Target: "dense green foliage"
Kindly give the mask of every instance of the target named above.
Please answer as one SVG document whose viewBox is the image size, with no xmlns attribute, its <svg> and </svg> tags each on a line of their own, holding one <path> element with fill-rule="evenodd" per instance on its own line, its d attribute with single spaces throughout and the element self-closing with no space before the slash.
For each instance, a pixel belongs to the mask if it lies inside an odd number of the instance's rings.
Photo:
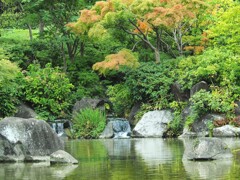
<svg viewBox="0 0 240 180">
<path fill-rule="evenodd" d="M 46 119 L 53 120 L 57 118 L 61 118 L 66 117 L 66 114 L 71 102 L 71 90 L 73 87 L 69 80 L 64 73 L 60 72 L 60 70 L 56 68 L 51 68 L 51 64 L 47 64 L 45 68 L 41 69 L 38 65 L 31 64 L 28 68 L 25 79 L 25 96 L 26 100 L 32 104 L 32 105 L 37 111 L 42 118 Z"/>
<path fill-rule="evenodd" d="M 187 118 L 185 124 L 186 126 L 191 127 L 191 124 L 202 115 L 203 115 L 208 112 L 223 113 L 229 118 L 233 116 L 234 108 L 235 105 L 234 102 L 235 99 L 233 98 L 228 90 L 229 89 L 213 89 L 211 92 L 203 90 L 201 90 L 193 95 L 193 97 L 189 100 L 192 104 L 191 108 L 191 112 L 189 116 Z"/>
<path fill-rule="evenodd" d="M 81 99 L 84 97 L 93 97 L 91 96 L 98 97 L 102 97 L 103 95 L 103 86 L 98 75 L 95 72 L 84 70 L 83 71 L 70 73 L 73 75 L 69 75 L 72 80 L 72 82 L 75 87 L 75 91 L 76 91 L 73 95 L 74 97 L 72 98 L 77 99 Z"/>
<path fill-rule="evenodd" d="M 21 94 L 21 87 L 18 83 L 18 78 L 20 78 L 20 70 L 17 65 L 7 60 L 0 60 L 0 107 L 0 118 L 1 116 L 5 116 L 12 115 L 16 110 L 16 105 L 17 105 L 19 101 L 18 99 Z"/>
<path fill-rule="evenodd" d="M 190 88 L 196 83 L 202 80 L 206 81 L 209 84 L 213 86 L 239 86 L 239 75 L 240 70 L 239 68 L 240 62 L 239 55 L 237 55 L 231 51 L 221 48 L 223 49 L 217 48 L 213 48 L 215 49 L 210 49 L 206 50 L 203 54 L 196 56 L 192 56 L 183 59 L 179 62 L 177 71 L 179 78 L 179 82 L 186 88 Z M 236 90 L 240 88 L 235 88 L 236 93 L 240 93 Z"/>
<path fill-rule="evenodd" d="M 171 98 L 170 91 L 170 86 L 173 82 L 174 80 L 172 76 L 172 71 L 170 70 L 174 69 L 174 64 L 169 60 L 161 64 L 147 63 L 142 63 L 140 67 L 138 69 L 129 71 L 126 75 L 126 85 L 129 87 L 133 101 L 138 102 L 138 101 L 149 102 L 155 102 L 159 101 L 161 104 L 159 108 L 164 108 L 168 106 L 167 104 Z"/>
<path fill-rule="evenodd" d="M 109 86 L 107 92 L 108 97 L 109 95 L 109 100 L 112 102 L 113 106 L 113 110 L 116 115 L 121 117 L 122 116 L 127 116 L 133 104 L 133 100 L 131 94 L 130 88 L 125 84 L 116 84 L 113 86 Z"/>
<path fill-rule="evenodd" d="M 240 94 L 239 19 L 240 6 L 239 1 L 227 0 L 201 1 L 168 0 L 164 1 L 152 0 L 113 0 L 103 1 L 55 0 L 54 3 L 46 0 L 3 0 L 0 9 L 0 58 L 1 62 L 0 73 L 0 102 L 1 106 L 0 111 L 1 116 L 12 115 L 19 100 L 29 103 L 38 112 L 40 117 L 53 120 L 57 118 L 71 117 L 71 108 L 76 101 L 84 97 L 108 98 L 111 102 L 113 114 L 128 117 L 130 110 L 134 104 L 141 104 L 141 110 L 136 117 L 137 121 L 143 113 L 149 110 L 171 108 L 174 112 L 174 120 L 170 125 L 169 135 L 176 135 L 186 126 L 191 127 L 192 123 L 205 113 L 213 112 L 226 114 L 228 118 L 234 116 L 235 103 L 240 99 Z M 209 84 L 209 91 L 200 91 L 185 102 L 181 102 L 171 94 L 171 85 L 175 82 L 179 82 L 185 91 L 189 92 L 193 85 L 203 80 Z M 88 135 L 84 128 L 75 125 L 75 132 L 80 137 L 97 137 L 96 133 Z M 181 113 L 186 106 L 190 106 L 191 114 L 184 120 Z M 83 134 L 77 128 L 82 128 Z M 19 65 L 11 64 L 8 60 Z M 19 66 L 22 70 L 23 76 L 20 72 Z M 98 131 L 95 126 L 93 131 Z"/>
<path fill-rule="evenodd" d="M 98 138 L 104 129 L 106 124 L 106 117 L 104 113 L 101 110 L 97 109 L 86 108 L 81 110 L 75 114 L 74 113 L 73 121 L 74 125 L 73 126 L 74 136 L 78 138 L 85 138 L 89 139 L 94 138 Z"/>
</svg>

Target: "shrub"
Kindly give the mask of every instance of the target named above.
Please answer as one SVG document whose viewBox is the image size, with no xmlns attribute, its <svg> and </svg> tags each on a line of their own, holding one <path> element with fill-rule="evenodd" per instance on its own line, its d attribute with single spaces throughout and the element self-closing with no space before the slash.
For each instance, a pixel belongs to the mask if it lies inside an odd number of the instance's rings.
<svg viewBox="0 0 240 180">
<path fill-rule="evenodd" d="M 126 84 L 129 88 L 131 93 L 131 97 L 134 102 L 140 102 L 138 101 L 147 102 L 158 102 L 158 106 L 160 109 L 163 108 L 168 107 L 168 103 L 172 98 L 171 94 L 170 93 L 170 86 L 174 81 L 173 75 L 171 73 L 173 72 L 174 66 L 173 62 L 169 60 L 161 64 L 156 64 L 152 62 L 150 63 L 142 63 L 139 68 L 138 67 L 135 71 L 134 69 L 126 73 Z"/>
<path fill-rule="evenodd" d="M 176 136 L 180 135 L 181 131 L 182 132 L 184 125 L 183 119 L 182 116 L 182 112 L 185 107 L 186 107 L 187 103 L 185 102 L 178 101 L 174 101 L 170 103 L 170 107 L 174 112 L 174 117 L 173 121 L 171 121 L 168 125 L 169 127 L 168 136 Z"/>
<path fill-rule="evenodd" d="M 21 86 L 18 82 L 18 78 L 21 76 L 20 69 L 17 65 L 7 60 L 0 60 L 0 107 L 0 116 L 5 116 L 12 115 L 16 110 L 15 105 L 19 102 L 18 97 L 20 96 L 21 92 Z"/>
<path fill-rule="evenodd" d="M 43 66 L 44 68 L 47 63 L 52 63 L 53 66 L 62 66 L 62 60 L 60 60 L 60 51 L 58 47 L 58 42 L 52 40 L 52 41 L 40 39 L 35 39 L 31 41 L 29 41 L 19 42 L 12 47 L 7 49 L 9 56 L 10 60 L 19 64 L 22 69 L 27 69 L 27 68 L 31 63 L 36 62 L 40 64 L 42 68 Z"/>
<path fill-rule="evenodd" d="M 103 95 L 103 87 L 98 76 L 95 72 L 84 70 L 85 71 L 78 72 L 74 71 L 70 76 L 73 83 L 75 87 L 74 99 L 81 99 L 84 97 L 102 97 Z"/>
<path fill-rule="evenodd" d="M 51 120 L 57 117 L 61 118 L 65 117 L 68 109 L 71 103 L 71 90 L 73 87 L 69 80 L 64 73 L 60 72 L 59 68 L 51 68 L 51 64 L 47 64 L 45 68 L 41 69 L 39 65 L 33 64 L 28 67 L 28 71 L 25 78 L 25 97 L 27 101 L 31 103 L 43 119 L 49 119 Z"/>
<path fill-rule="evenodd" d="M 195 56 L 189 56 L 191 57 L 181 59 L 178 65 L 177 74 L 178 82 L 182 84 L 184 88 L 189 89 L 195 84 L 200 81 L 204 81 L 215 86 L 238 86 L 239 90 L 240 80 L 240 74 L 239 76 L 240 68 L 240 60 L 239 56 L 228 50 L 219 49 L 215 48 L 213 49 L 209 49 L 201 55 Z M 237 88 L 232 88 L 235 89 Z"/>
<path fill-rule="evenodd" d="M 233 117 L 235 103 L 234 105 L 234 99 L 228 89 L 220 88 L 216 87 L 212 87 L 212 91 L 210 92 L 209 92 L 205 90 L 201 90 L 193 95 L 190 99 L 192 111 L 190 115 L 188 116 L 186 121 L 185 124 L 186 126 L 191 127 L 192 123 L 196 120 L 202 115 L 203 115 L 208 112 L 223 113 L 227 114 L 227 118 Z"/>
<path fill-rule="evenodd" d="M 111 101 L 113 105 L 113 109 L 114 113 L 116 113 L 117 116 L 125 116 L 129 113 L 130 109 L 133 104 L 131 96 L 131 91 L 130 93 L 129 87 L 124 84 L 117 84 L 113 86 L 109 86 L 107 92 L 108 97 L 109 95 L 109 100 Z"/>
<path fill-rule="evenodd" d="M 106 118 L 104 113 L 98 109 L 93 109 L 87 108 L 81 110 L 73 116 L 73 124 L 74 122 L 73 128 L 75 136 L 79 138 L 79 137 L 89 139 L 94 138 L 98 138 L 100 134 L 104 130 L 106 122 Z"/>
</svg>

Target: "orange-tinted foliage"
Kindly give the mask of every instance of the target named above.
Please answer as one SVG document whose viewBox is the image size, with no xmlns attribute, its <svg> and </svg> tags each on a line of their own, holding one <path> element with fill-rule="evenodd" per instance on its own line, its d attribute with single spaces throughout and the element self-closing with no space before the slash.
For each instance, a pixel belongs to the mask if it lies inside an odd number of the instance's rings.
<svg viewBox="0 0 240 180">
<path fill-rule="evenodd" d="M 186 46 L 185 45 L 184 50 L 188 51 L 192 51 L 195 55 L 202 53 L 204 49 L 204 46 Z"/>
<path fill-rule="evenodd" d="M 115 11 L 114 10 L 113 3 L 109 0 L 107 1 L 100 1 L 96 2 L 95 7 L 95 8 L 99 10 L 100 12 L 101 17 L 103 17 L 109 12 Z"/>
<path fill-rule="evenodd" d="M 227 119 L 220 119 L 218 120 L 214 120 L 213 123 L 215 127 L 220 127 L 225 125 L 229 123 L 229 120 Z"/>
<path fill-rule="evenodd" d="M 144 22 L 140 20 L 138 20 L 137 23 L 137 25 L 139 29 L 136 29 L 135 28 L 134 33 L 139 33 L 139 30 L 143 33 L 145 33 L 149 32 L 150 28 L 148 23 L 146 21 Z"/>
<path fill-rule="evenodd" d="M 170 7 L 157 7 L 153 9 L 153 12 L 147 14 L 146 16 L 147 20 L 151 22 L 154 26 L 158 26 L 163 25 L 169 27 L 173 27 L 180 22 L 184 20 L 184 18 L 194 18 L 194 14 L 186 8 L 187 7 L 181 4 L 177 4 Z"/>
<path fill-rule="evenodd" d="M 78 21 L 83 22 L 81 23 L 91 24 L 89 23 L 94 23 L 100 20 L 101 18 L 97 13 L 95 10 L 91 10 L 83 9 L 85 10 L 81 10 L 81 15 Z"/>
<path fill-rule="evenodd" d="M 173 27 L 184 20 L 186 18 L 191 19 L 195 18 L 199 10 L 203 6 L 205 6 L 205 2 L 201 0 L 160 0 L 161 5 L 154 8 L 153 7 L 153 11 L 145 15 L 147 21 L 154 25 L 154 26 L 158 26 L 162 25 L 168 27 Z"/>
<path fill-rule="evenodd" d="M 207 32 L 203 32 L 202 35 L 201 43 L 202 45 L 206 45 L 209 40 Z"/>
<path fill-rule="evenodd" d="M 79 19 L 74 23 L 68 23 L 66 26 L 70 28 L 74 33 L 78 34 L 82 34 L 88 32 L 89 30 L 93 25 L 95 23 L 101 20 L 106 14 L 107 13 L 111 11 L 114 11 L 113 2 L 112 4 L 111 0 L 107 0 L 109 1 L 100 1 L 96 2 L 92 9 L 88 10 L 88 9 L 81 10 Z"/>
<path fill-rule="evenodd" d="M 137 67 L 139 63 L 138 62 L 136 58 L 134 56 L 129 50 L 124 50 L 126 49 L 122 50 L 116 54 L 111 54 L 107 56 L 106 57 L 104 61 L 96 63 L 93 65 L 93 69 L 98 71 L 102 74 L 104 74 L 109 70 L 120 70 L 118 69 L 122 66 L 127 66 L 133 68 Z"/>
<path fill-rule="evenodd" d="M 220 127 L 225 125 L 230 124 L 237 127 L 240 127 L 240 116 L 235 117 L 230 119 L 225 118 L 216 120 L 213 121 L 214 126 L 216 127 Z"/>
</svg>

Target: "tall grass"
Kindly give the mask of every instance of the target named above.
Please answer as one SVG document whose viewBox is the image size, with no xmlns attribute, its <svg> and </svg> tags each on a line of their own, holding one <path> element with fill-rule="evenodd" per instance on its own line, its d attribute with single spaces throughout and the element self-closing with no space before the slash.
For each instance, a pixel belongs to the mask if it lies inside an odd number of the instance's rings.
<svg viewBox="0 0 240 180">
<path fill-rule="evenodd" d="M 73 130 L 76 138 L 82 138 L 89 139 L 98 138 L 101 133 L 104 129 L 106 124 L 106 118 L 105 113 L 98 109 L 97 109 L 85 108 L 87 109 L 83 109 L 77 113 L 74 114 L 73 119 Z"/>
</svg>

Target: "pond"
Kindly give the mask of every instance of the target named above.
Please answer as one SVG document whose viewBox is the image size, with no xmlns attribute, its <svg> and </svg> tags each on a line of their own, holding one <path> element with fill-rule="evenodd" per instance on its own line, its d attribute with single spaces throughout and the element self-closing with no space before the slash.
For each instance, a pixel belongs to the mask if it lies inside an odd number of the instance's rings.
<svg viewBox="0 0 240 180">
<path fill-rule="evenodd" d="M 240 153 L 236 149 L 240 148 L 240 139 L 223 139 L 235 153 L 234 154 L 234 158 L 230 160 L 214 161 L 206 162 L 182 161 L 182 157 L 184 150 L 184 141 L 177 139 L 146 138 L 142 139 L 123 139 L 89 140 L 83 140 L 65 141 L 65 150 L 70 153 L 79 160 L 79 165 L 58 165 L 50 166 L 46 163 L 22 164 L 24 163 L 6 164 L 0 164 L 0 179 L 9 180 L 59 180 L 63 179 L 68 180 L 93 180 L 91 179 L 100 180 L 154 180 L 191 179 L 195 180 L 200 179 L 220 179 L 224 180 L 231 179 L 239 179 L 240 175 Z"/>
</svg>

